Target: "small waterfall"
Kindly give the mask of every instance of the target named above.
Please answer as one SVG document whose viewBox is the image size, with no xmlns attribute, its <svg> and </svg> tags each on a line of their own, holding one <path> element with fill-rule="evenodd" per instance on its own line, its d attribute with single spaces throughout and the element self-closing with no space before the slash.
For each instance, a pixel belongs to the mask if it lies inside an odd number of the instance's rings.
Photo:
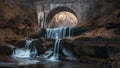
<svg viewBox="0 0 120 68">
<path fill-rule="evenodd" d="M 71 33 L 71 29 L 73 28 L 47 28 L 46 31 L 47 32 L 46 36 L 47 38 L 58 39 L 62 39 L 68 37 L 70 37 Z"/>
<path fill-rule="evenodd" d="M 61 45 L 60 46 L 61 39 L 68 37 L 70 37 L 71 33 L 71 28 L 47 28 L 46 31 L 46 37 L 49 38 L 55 39 L 54 47 L 53 52 L 53 54 L 51 58 L 50 56 L 50 60 L 58 60 L 59 58 L 59 49 Z"/>
<path fill-rule="evenodd" d="M 28 48 L 29 48 L 29 47 L 33 40 L 26 40 L 26 42 L 25 47 Z"/>
<path fill-rule="evenodd" d="M 15 48 L 15 49 L 12 56 L 16 58 L 28 58 L 33 57 L 36 53 L 37 55 L 37 51 L 36 48 L 32 42 L 34 40 L 26 40 L 26 43 L 24 48 Z"/>
</svg>

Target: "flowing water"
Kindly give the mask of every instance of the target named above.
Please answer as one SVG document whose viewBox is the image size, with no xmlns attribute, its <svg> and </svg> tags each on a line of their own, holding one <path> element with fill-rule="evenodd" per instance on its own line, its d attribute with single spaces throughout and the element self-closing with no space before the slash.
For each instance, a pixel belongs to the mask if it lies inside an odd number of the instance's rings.
<svg viewBox="0 0 120 68">
<path fill-rule="evenodd" d="M 102 68 L 104 67 L 98 64 L 97 65 L 93 64 L 83 64 L 78 62 L 58 61 L 59 59 L 59 53 L 61 46 L 61 41 L 62 39 L 70 37 L 72 32 L 70 31 L 72 31 L 71 28 L 47 28 L 46 31 L 46 38 L 48 38 L 55 39 L 54 46 L 53 50 L 52 55 L 49 59 L 50 60 L 44 60 L 40 58 L 36 57 L 38 58 L 34 57 L 36 58 L 32 57 L 37 54 L 37 51 L 35 46 L 32 42 L 34 41 L 32 40 L 26 40 L 26 42 L 25 47 L 21 48 L 15 48 L 15 49 L 12 56 L 16 59 L 12 59 L 16 62 L 0 62 L 0 68 Z M 63 47 L 63 52 L 67 54 L 69 53 L 70 55 L 70 52 L 64 48 Z M 104 68 L 106 68 L 105 66 Z"/>
<path fill-rule="evenodd" d="M 60 43 L 63 38 L 70 37 L 71 32 L 71 28 L 47 28 L 46 31 L 46 37 L 49 38 L 55 39 L 54 48 L 52 57 L 48 58 L 51 60 L 58 60 L 59 58 L 59 50 L 61 46 L 61 44 Z"/>
<path fill-rule="evenodd" d="M 32 43 L 33 40 L 26 40 L 26 42 L 25 47 L 21 48 L 15 48 L 12 56 L 15 58 L 29 58 L 34 55 L 38 53 L 37 52 L 36 48 Z"/>
<path fill-rule="evenodd" d="M 50 60 L 59 60 L 59 53 L 61 46 L 61 40 L 63 39 L 71 36 L 71 28 L 47 28 L 46 31 L 46 38 L 55 39 L 53 51 L 52 49 L 52 56 L 48 59 Z M 15 58 L 33 58 L 35 55 L 35 58 L 37 54 L 37 50 L 35 45 L 33 44 L 35 43 L 31 43 L 35 40 L 31 39 L 32 40 L 28 39 L 30 40 L 26 40 L 26 43 L 24 47 L 22 48 L 14 48 L 14 51 L 12 56 Z M 47 60 L 48 58 L 49 57 L 46 58 Z M 46 57 L 42 57 L 44 58 Z"/>
<path fill-rule="evenodd" d="M 72 32 L 70 31 L 72 31 L 71 28 L 47 28 L 46 31 L 46 38 L 48 38 L 55 39 L 53 51 L 52 53 L 53 53 L 51 57 L 49 59 L 51 60 L 44 60 L 38 57 L 37 58 L 33 56 L 37 54 L 37 51 L 35 46 L 34 43 L 31 43 L 35 40 L 26 40 L 26 43 L 24 47 L 22 48 L 16 48 L 10 45 L 10 47 L 14 49 L 13 55 L 12 55 L 15 59 L 12 60 L 14 61 L 4 62 L 0 62 L 0 68 L 119 68 L 120 66 L 105 65 L 97 64 L 89 64 L 77 62 L 65 61 L 58 61 L 59 59 L 59 51 L 61 47 L 61 41 L 62 39 L 70 37 Z M 65 55 L 70 55 L 68 54 L 72 55 L 69 51 L 64 48 L 63 47 L 63 52 L 67 54 Z"/>
<path fill-rule="evenodd" d="M 111 68 L 111 67 L 104 67 L 98 64 L 82 64 L 82 63 L 78 63 L 78 62 L 66 62 L 67 61 L 55 62 L 55 61 L 54 62 L 53 61 L 41 61 L 41 62 L 37 62 L 37 61 L 31 60 L 31 61 L 30 60 L 28 61 L 28 60 L 24 60 L 24 62 L 19 62 L 19 63 L 10 63 L 8 62 L 8 63 L 0 63 L 0 64 L 2 64 L 2 65 L 0 65 L 0 68 Z M 33 62 L 37 62 L 37 63 L 33 63 Z M 115 68 L 119 68 L 119 67 L 115 67 Z M 114 67 L 113 67 L 114 68 Z"/>
</svg>

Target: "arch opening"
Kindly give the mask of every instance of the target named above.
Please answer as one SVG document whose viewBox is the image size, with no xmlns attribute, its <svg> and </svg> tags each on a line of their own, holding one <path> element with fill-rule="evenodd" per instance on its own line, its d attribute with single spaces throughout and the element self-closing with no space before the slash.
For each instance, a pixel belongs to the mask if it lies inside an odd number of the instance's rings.
<svg viewBox="0 0 120 68">
<path fill-rule="evenodd" d="M 47 17 L 46 20 L 48 27 L 49 28 L 63 27 L 73 27 L 77 25 L 78 21 L 78 20 L 77 16 L 73 10 L 67 7 L 58 7 L 56 8 L 51 11 L 50 12 Z"/>
</svg>

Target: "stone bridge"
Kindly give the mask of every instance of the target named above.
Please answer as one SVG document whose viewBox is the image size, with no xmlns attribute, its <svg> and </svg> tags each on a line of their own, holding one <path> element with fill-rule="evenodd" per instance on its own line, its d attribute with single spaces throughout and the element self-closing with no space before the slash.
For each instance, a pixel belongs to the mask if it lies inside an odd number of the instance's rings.
<svg viewBox="0 0 120 68">
<path fill-rule="evenodd" d="M 109 2 L 106 2 L 97 0 L 47 0 L 47 1 L 45 0 L 43 1 L 35 2 L 37 10 L 38 20 L 39 26 L 42 28 L 46 28 L 48 24 L 55 15 L 60 12 L 65 11 L 69 12 L 73 14 L 77 17 L 78 21 L 78 23 L 86 21 L 89 21 L 100 15 L 105 13 L 106 10 L 109 11 L 109 9 L 113 6 L 109 3 L 110 4 L 105 4 Z"/>
</svg>

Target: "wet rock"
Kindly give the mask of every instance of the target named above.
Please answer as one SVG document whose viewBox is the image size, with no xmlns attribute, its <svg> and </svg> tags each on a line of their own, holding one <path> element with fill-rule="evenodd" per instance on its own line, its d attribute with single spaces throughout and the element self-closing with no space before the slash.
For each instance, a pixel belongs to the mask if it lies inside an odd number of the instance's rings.
<svg viewBox="0 0 120 68">
<path fill-rule="evenodd" d="M 70 42 L 72 44 L 77 45 L 90 46 L 107 46 L 105 45 L 110 46 L 119 46 L 119 42 L 120 38 L 118 37 L 109 38 L 97 37 L 92 36 L 94 37 L 91 36 L 89 37 L 90 36 L 86 36 L 82 35 L 84 36 L 81 35 L 79 36 L 68 38 L 65 39 L 69 40 L 65 42 Z"/>
<path fill-rule="evenodd" d="M 21 35 L 16 35 L 15 34 L 14 39 L 8 40 L 6 40 L 7 43 L 19 48 L 25 47 L 26 40 L 28 39 L 28 38 Z"/>
<path fill-rule="evenodd" d="M 97 36 L 105 38 L 111 38 L 119 36 L 115 34 L 113 30 L 115 29 L 106 30 L 108 29 L 105 28 L 97 28 L 93 30 L 85 33 L 86 37 L 87 36 L 91 35 L 89 36 L 99 37 Z"/>
<path fill-rule="evenodd" d="M 0 55 L 0 62 L 6 62 L 13 61 L 11 56 L 5 55 Z"/>
<path fill-rule="evenodd" d="M 37 32 L 29 36 L 31 37 L 28 38 L 40 39 L 41 38 L 45 38 L 46 32 L 46 30 L 44 29 L 39 29 Z"/>
<path fill-rule="evenodd" d="M 17 48 L 21 48 L 25 47 L 26 41 L 27 40 L 23 40 L 19 41 L 21 40 L 17 41 L 18 40 L 14 41 L 11 41 L 10 44 L 11 44 Z"/>
<path fill-rule="evenodd" d="M 12 40 L 20 41 L 28 39 L 29 38 L 21 35 L 15 35 L 15 38 Z"/>
<path fill-rule="evenodd" d="M 89 37 L 85 36 L 85 37 L 81 35 L 82 36 L 79 36 L 68 38 L 62 40 L 62 44 L 65 45 L 62 47 L 68 47 L 65 49 L 70 49 L 70 51 L 74 51 L 75 53 L 73 54 L 76 54 L 80 56 L 87 56 L 91 57 L 104 58 L 104 59 L 109 58 L 114 56 L 116 55 L 114 54 L 119 52 L 119 49 L 115 49 L 118 48 L 119 48 L 119 43 L 120 38 L 109 38 L 95 37 L 89 36 L 91 37 L 87 36 Z M 115 46 L 118 46 L 118 47 L 115 48 Z"/>
<path fill-rule="evenodd" d="M 94 57 L 85 56 L 81 56 L 80 58 L 80 62 L 84 63 L 95 64 L 102 64 L 105 60 L 105 59 L 93 58 Z"/>
<path fill-rule="evenodd" d="M 78 57 L 83 56 L 91 56 L 95 55 L 94 52 L 94 48 L 93 48 L 90 46 L 86 46 L 83 41 L 85 41 L 83 38 L 80 42 L 80 38 L 78 42 L 78 39 L 73 41 L 73 39 L 71 42 L 71 38 L 69 39 L 70 38 L 66 39 L 63 39 L 62 42 L 62 46 L 64 50 L 64 48 L 71 51 L 72 54 L 73 52 L 73 55 Z"/>
<path fill-rule="evenodd" d="M 85 32 L 87 31 L 87 29 L 79 27 L 73 27 L 72 29 L 71 27 L 71 31 L 70 35 L 72 36 L 76 36 L 80 35 Z M 69 27 L 69 29 L 70 29 L 70 28 Z"/>
<path fill-rule="evenodd" d="M 74 60 L 75 61 L 80 55 L 76 52 L 75 48 L 77 47 L 75 45 L 69 42 L 70 41 L 66 39 L 62 39 L 64 40 L 61 40 L 61 44 L 59 45 L 61 45 L 60 50 L 60 54 L 59 52 L 60 56 L 60 59 L 63 60 L 69 60 L 73 61 Z"/>
<path fill-rule="evenodd" d="M 1 51 L 0 55 L 9 55 L 9 57 L 12 53 L 12 48 L 8 46 L 0 46 L 0 53 Z"/>
<path fill-rule="evenodd" d="M 39 39 L 34 41 L 33 40 L 33 44 L 36 46 L 38 54 L 38 55 L 43 54 L 49 49 L 55 47 L 53 46 L 54 44 L 54 40 L 52 39 Z"/>
<path fill-rule="evenodd" d="M 8 45 L 4 46 L 0 46 L 0 55 L 3 56 L 5 55 L 8 56 L 12 55 L 13 49 Z"/>
<path fill-rule="evenodd" d="M 106 46 L 96 46 L 95 49 L 95 53 L 96 57 L 101 58 L 109 58 L 108 51 L 108 47 Z"/>
</svg>

